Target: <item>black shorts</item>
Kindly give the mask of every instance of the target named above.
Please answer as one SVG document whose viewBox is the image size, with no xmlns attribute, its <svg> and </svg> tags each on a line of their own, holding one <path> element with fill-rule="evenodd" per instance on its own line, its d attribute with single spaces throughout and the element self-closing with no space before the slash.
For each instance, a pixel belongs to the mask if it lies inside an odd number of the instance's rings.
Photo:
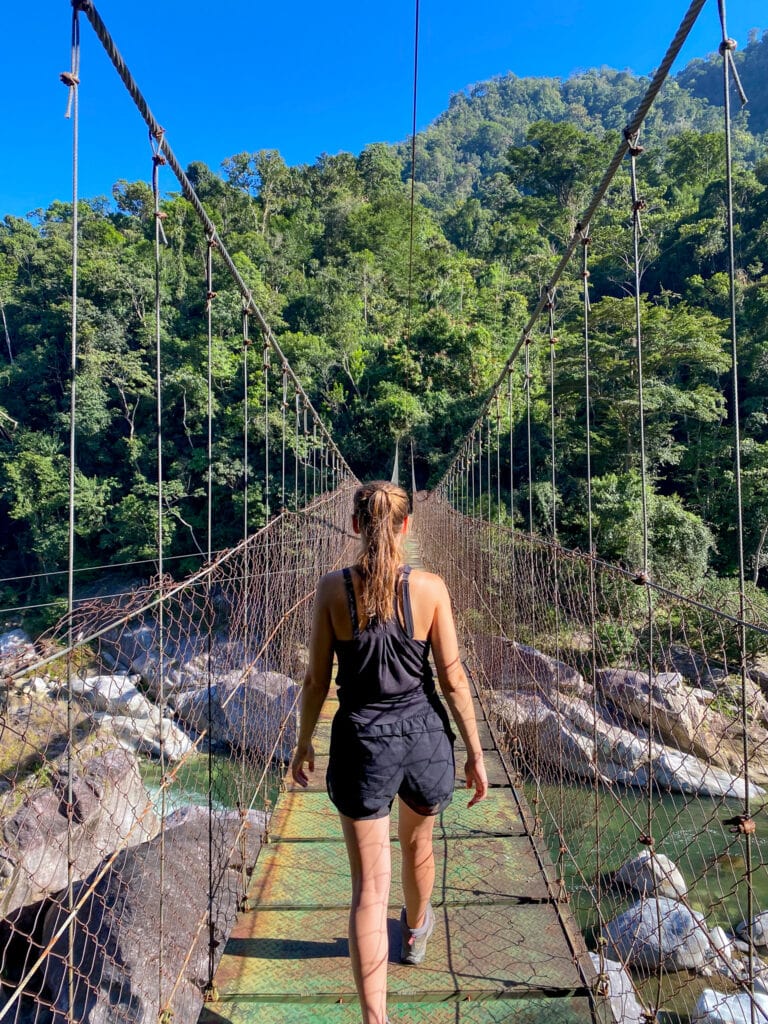
<svg viewBox="0 0 768 1024">
<path fill-rule="evenodd" d="M 338 711 L 332 725 L 329 766 L 326 779 L 329 798 L 341 813 L 355 820 L 376 819 L 387 815 L 397 794 L 415 812 L 426 816 L 439 814 L 450 802 L 454 788 L 455 770 L 453 747 L 454 736 L 445 715 L 429 704 L 426 709 L 394 722 L 381 723 L 371 722 L 360 716 Z"/>
</svg>

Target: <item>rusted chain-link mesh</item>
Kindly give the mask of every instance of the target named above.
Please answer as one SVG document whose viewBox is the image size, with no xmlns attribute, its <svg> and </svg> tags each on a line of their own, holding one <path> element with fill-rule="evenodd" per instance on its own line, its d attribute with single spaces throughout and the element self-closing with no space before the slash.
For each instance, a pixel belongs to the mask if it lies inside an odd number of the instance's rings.
<svg viewBox="0 0 768 1024">
<path fill-rule="evenodd" d="M 719 609 L 637 578 L 617 568 L 526 533 L 460 513 L 437 491 L 414 518 L 426 565 L 445 576 L 452 595 L 468 662 L 505 739 L 506 751 L 549 848 L 581 926 L 605 973 L 607 959 L 626 964 L 640 1003 L 649 1010 L 688 1015 L 705 988 L 747 999 L 752 979 L 759 990 L 764 961 L 755 955 L 750 969 L 747 942 L 764 954 L 767 941 L 759 919 L 746 922 L 748 888 L 752 886 L 756 911 L 768 901 L 768 851 L 763 804 L 768 781 L 768 702 L 761 691 L 762 673 L 750 668 L 747 707 L 741 702 L 738 627 L 730 607 Z M 767 623 L 747 624 L 747 647 L 763 638 Z M 734 1020 L 765 1019 L 760 998 Z M 756 810 L 746 822 L 741 814 L 747 784 Z M 652 666 L 649 670 L 649 626 L 646 610 L 649 591 L 652 605 Z M 749 771 L 744 770 L 745 729 Z"/>
<path fill-rule="evenodd" d="M 155 580 L 124 595 L 78 604 L 72 625 L 76 644 L 68 653 L 61 644 L 71 626 L 65 621 L 39 643 L 35 661 L 17 668 L 0 721 L 0 815 L 3 823 L 0 851 L 0 1018 L 4 1021 L 195 1020 L 225 938 L 244 895 L 250 871 L 267 827 L 270 807 L 295 738 L 297 699 L 305 667 L 312 598 L 317 578 L 348 556 L 352 482 L 347 480 L 335 491 L 323 494 L 303 511 L 283 515 L 185 581 Z M 74 884 L 71 934 L 67 919 L 67 858 L 72 860 Z M 67 703 L 72 709 L 70 758 L 67 754 Z M 71 809 L 66 798 L 68 762 L 73 776 Z M 67 653 L 76 667 L 67 686 Z"/>
</svg>

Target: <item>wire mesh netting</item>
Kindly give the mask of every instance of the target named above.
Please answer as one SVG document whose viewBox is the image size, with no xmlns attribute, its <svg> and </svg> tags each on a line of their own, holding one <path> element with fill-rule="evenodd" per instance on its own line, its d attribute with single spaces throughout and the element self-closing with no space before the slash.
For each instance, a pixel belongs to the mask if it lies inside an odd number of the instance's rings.
<svg viewBox="0 0 768 1024">
<path fill-rule="evenodd" d="M 763 804 L 768 775 L 768 704 L 761 690 L 762 672 L 749 669 L 746 705 L 739 676 L 739 624 L 729 610 L 713 607 L 532 535 L 461 513 L 438 493 L 422 505 L 416 521 L 426 564 L 445 576 L 453 597 L 470 666 L 484 692 L 533 813 L 533 828 L 546 838 L 562 887 L 599 962 L 600 976 L 606 980 L 613 960 L 627 968 L 642 1008 L 687 1020 L 698 1000 L 706 999 L 736 1020 L 765 1019 L 761 982 L 767 967 L 763 909 L 768 905 L 768 851 Z M 748 639 L 763 637 L 766 623 L 746 624 Z"/>
<path fill-rule="evenodd" d="M 304 672 L 312 597 L 317 578 L 348 556 L 349 482 L 297 513 L 286 513 L 187 580 L 157 579 L 122 596 L 79 603 L 73 616 L 37 644 L 38 657 L 15 673 L 2 714 L 0 754 L 0 919 L 1 1018 L 6 1021 L 195 1019 L 229 930 L 240 905 L 295 735 L 298 696 Z M 73 630 L 77 642 L 69 649 L 65 641 Z"/>
</svg>

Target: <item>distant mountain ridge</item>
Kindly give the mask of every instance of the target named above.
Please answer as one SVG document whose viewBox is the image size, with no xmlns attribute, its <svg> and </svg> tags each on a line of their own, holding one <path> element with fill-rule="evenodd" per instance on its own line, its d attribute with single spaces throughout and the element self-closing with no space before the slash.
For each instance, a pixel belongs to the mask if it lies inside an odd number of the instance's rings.
<svg viewBox="0 0 768 1024">
<path fill-rule="evenodd" d="M 510 73 L 471 86 L 451 97 L 448 109 L 420 134 L 417 152 L 417 179 L 448 203 L 469 196 L 482 179 L 505 169 L 508 147 L 524 143 L 529 126 L 538 121 L 568 122 L 590 133 L 624 129 L 649 85 L 650 78 L 604 67 L 577 73 L 564 80 L 556 78 L 520 78 Z M 657 144 L 688 130 L 715 132 L 722 130 L 722 66 L 718 53 L 707 58 L 693 60 L 677 75 L 667 81 L 647 117 L 644 132 L 645 140 Z M 760 38 L 754 29 L 745 50 L 736 52 L 736 64 L 750 102 L 743 112 L 735 101 L 741 156 L 753 160 L 764 151 L 768 137 L 768 31 Z M 400 152 L 408 164 L 407 148 L 404 143 Z"/>
</svg>

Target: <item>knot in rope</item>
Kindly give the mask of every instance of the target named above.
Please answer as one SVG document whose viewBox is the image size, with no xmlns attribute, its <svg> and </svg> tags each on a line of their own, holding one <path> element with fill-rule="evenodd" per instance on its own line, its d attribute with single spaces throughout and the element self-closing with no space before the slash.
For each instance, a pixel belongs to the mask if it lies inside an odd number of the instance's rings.
<svg viewBox="0 0 768 1024">
<path fill-rule="evenodd" d="M 655 844 L 655 839 L 649 834 L 641 834 L 638 838 L 638 842 L 643 845 L 653 848 Z"/>
<path fill-rule="evenodd" d="M 719 46 L 719 52 L 722 56 L 726 51 L 735 51 L 738 45 L 736 40 L 731 38 L 727 38 L 722 41 Z"/>
<path fill-rule="evenodd" d="M 69 88 L 72 88 L 80 84 L 80 78 L 73 72 L 62 72 L 59 77 L 61 82 Z"/>
</svg>

